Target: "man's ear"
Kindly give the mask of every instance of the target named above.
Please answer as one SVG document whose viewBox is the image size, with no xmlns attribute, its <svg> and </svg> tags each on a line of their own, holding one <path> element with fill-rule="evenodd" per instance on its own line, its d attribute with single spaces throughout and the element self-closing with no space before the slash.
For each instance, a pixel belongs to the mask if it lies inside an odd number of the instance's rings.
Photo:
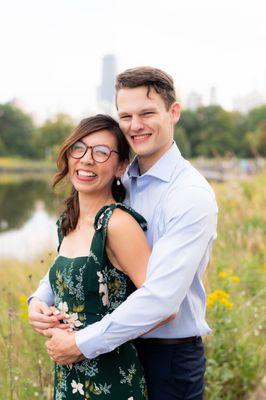
<svg viewBox="0 0 266 400">
<path fill-rule="evenodd" d="M 181 106 L 179 102 L 175 102 L 171 105 L 170 110 L 171 116 L 174 124 L 176 124 L 178 121 L 180 117 L 181 110 Z"/>
</svg>

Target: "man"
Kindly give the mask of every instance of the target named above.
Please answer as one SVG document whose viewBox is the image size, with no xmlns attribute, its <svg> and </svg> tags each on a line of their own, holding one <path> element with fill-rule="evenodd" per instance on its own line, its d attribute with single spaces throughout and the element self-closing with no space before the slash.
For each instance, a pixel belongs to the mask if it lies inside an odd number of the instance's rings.
<svg viewBox="0 0 266 400">
<path fill-rule="evenodd" d="M 56 361 L 63 364 L 74 362 L 82 357 L 93 358 L 100 354 L 110 351 L 125 342 L 137 338 L 136 344 L 145 372 L 150 400 L 164 400 L 183 399 L 198 400 L 203 399 L 205 362 L 204 351 L 201 336 L 208 334 L 210 330 L 205 320 L 205 293 L 201 281 L 201 276 L 209 260 L 213 240 L 216 236 L 217 208 L 213 192 L 206 180 L 183 158 L 173 140 L 174 127 L 180 116 L 180 107 L 177 102 L 172 77 L 157 68 L 142 67 L 128 70 L 118 75 L 116 85 L 116 101 L 120 126 L 133 150 L 137 155 L 124 177 L 124 182 L 128 189 L 130 205 L 147 219 L 148 225 L 147 237 L 152 248 L 152 252 L 149 262 L 146 282 L 112 313 L 105 316 L 102 320 L 75 333 L 48 330 L 48 336 L 53 336 L 47 345 L 50 356 Z M 51 289 L 46 278 L 35 293 L 30 305 L 29 316 L 33 328 L 39 331 L 50 327 L 55 316 L 50 316 L 47 305 L 54 304 Z M 176 314 L 174 320 L 154 330 L 152 328 L 172 314 Z"/>
</svg>

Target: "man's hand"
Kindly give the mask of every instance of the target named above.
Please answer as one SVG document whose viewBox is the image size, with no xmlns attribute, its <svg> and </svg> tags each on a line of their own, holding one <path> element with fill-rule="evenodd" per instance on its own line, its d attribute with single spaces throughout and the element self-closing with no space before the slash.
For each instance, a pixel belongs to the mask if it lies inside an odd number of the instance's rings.
<svg viewBox="0 0 266 400">
<path fill-rule="evenodd" d="M 69 326 L 66 324 L 60 324 L 60 320 L 62 320 L 67 317 L 59 313 L 54 307 L 50 307 L 44 302 L 36 298 L 32 298 L 29 304 L 28 310 L 28 314 L 29 322 L 32 328 L 37 332 L 43 335 L 44 330 L 47 329 L 57 327 L 60 325 L 60 329 L 67 329 Z"/>
<path fill-rule="evenodd" d="M 58 364 L 62 365 L 75 363 L 83 360 L 85 357 L 80 351 L 77 346 L 75 340 L 75 336 L 74 332 L 53 328 L 55 329 L 48 329 L 44 331 L 44 335 L 51 338 L 45 342 L 45 345 L 50 358 Z"/>
</svg>

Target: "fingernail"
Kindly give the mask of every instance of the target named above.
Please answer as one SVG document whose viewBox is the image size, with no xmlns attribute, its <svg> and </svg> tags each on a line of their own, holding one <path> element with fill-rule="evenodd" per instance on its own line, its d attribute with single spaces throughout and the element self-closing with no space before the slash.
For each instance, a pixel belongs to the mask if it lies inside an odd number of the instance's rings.
<svg viewBox="0 0 266 400">
<path fill-rule="evenodd" d="M 69 314 L 65 314 L 65 318 L 69 318 Z"/>
<path fill-rule="evenodd" d="M 60 311 L 59 310 L 56 310 L 52 313 L 55 315 L 61 314 L 60 313 Z"/>
</svg>

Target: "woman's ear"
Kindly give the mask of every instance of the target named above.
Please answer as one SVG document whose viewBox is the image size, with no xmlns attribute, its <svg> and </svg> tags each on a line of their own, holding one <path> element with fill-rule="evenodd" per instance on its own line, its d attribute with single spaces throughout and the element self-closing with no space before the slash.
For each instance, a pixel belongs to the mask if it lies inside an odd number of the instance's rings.
<svg viewBox="0 0 266 400">
<path fill-rule="evenodd" d="M 122 178 L 121 177 L 125 171 L 129 163 L 129 161 L 127 160 L 124 161 L 119 163 L 119 165 L 115 175 L 117 179 L 118 178 Z"/>
</svg>

